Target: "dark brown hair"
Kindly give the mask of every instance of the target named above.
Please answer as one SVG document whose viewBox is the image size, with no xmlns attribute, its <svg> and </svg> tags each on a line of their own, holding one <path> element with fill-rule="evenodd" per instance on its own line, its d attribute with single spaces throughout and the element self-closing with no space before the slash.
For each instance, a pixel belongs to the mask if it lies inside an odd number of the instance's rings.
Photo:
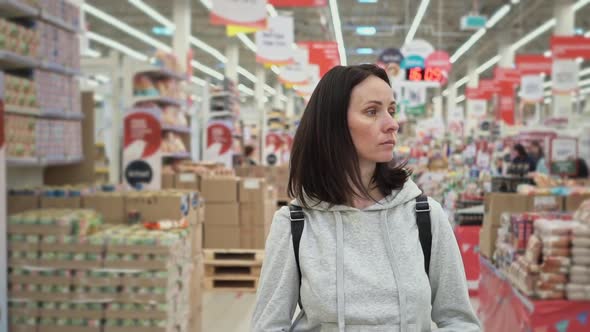
<svg viewBox="0 0 590 332">
<path fill-rule="evenodd" d="M 303 206 L 309 207 L 304 196 L 336 205 L 349 204 L 355 195 L 360 195 L 364 198 L 371 199 L 369 192 L 362 184 L 358 158 L 348 126 L 347 115 L 352 89 L 370 76 L 376 76 L 391 86 L 386 71 L 376 66 L 366 64 L 355 66 L 337 66 L 330 70 L 320 81 L 315 89 L 305 110 L 294 138 L 292 152 L 290 158 L 290 173 L 288 187 L 289 194 L 298 199 Z M 377 163 L 373 178 L 373 182 L 385 197 L 394 190 L 402 187 L 410 175 L 409 171 L 404 168 L 405 164 L 397 164 L 393 161 L 386 163 Z"/>
</svg>

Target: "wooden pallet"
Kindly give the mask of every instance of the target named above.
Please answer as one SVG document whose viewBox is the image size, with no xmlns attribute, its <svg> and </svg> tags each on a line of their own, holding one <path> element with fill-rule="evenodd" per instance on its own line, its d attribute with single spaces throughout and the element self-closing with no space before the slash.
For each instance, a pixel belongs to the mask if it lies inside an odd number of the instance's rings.
<svg viewBox="0 0 590 332">
<path fill-rule="evenodd" d="M 205 262 L 210 261 L 233 261 L 252 262 L 256 262 L 261 263 L 264 258 L 264 250 L 246 249 L 204 249 L 204 258 Z"/>
<path fill-rule="evenodd" d="M 210 261 L 205 261 L 204 264 L 205 272 L 205 276 L 210 277 L 229 275 L 260 276 L 261 268 L 261 262 L 257 262 L 237 260 L 214 260 Z"/>
<path fill-rule="evenodd" d="M 258 284 L 259 279 L 257 277 L 238 275 L 229 275 L 225 276 L 207 277 L 203 279 L 203 285 L 206 290 L 219 291 L 248 292 L 256 292 Z"/>
</svg>

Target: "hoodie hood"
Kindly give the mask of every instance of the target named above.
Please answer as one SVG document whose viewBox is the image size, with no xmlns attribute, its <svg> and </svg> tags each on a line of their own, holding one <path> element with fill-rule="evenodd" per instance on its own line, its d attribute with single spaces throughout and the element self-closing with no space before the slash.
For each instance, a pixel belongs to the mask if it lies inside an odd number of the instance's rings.
<svg viewBox="0 0 590 332">
<path fill-rule="evenodd" d="M 408 179 L 400 190 L 394 190 L 387 196 L 378 202 L 362 210 L 365 211 L 376 211 L 390 209 L 406 203 L 413 200 L 423 193 L 411 179 Z M 311 210 L 336 212 L 337 211 L 341 212 L 348 211 L 359 211 L 359 209 L 350 206 L 342 205 L 331 205 L 330 203 L 310 198 L 306 195 L 305 198 Z M 291 204 L 298 205 L 303 205 L 296 199 L 291 201 Z"/>
</svg>

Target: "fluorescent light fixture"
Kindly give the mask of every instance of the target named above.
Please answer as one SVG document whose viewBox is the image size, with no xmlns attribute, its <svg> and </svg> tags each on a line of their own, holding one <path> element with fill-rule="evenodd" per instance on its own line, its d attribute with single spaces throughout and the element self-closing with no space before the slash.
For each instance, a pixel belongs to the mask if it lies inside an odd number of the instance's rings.
<svg viewBox="0 0 590 332">
<path fill-rule="evenodd" d="M 226 56 L 216 49 L 207 44 L 199 39 L 193 36 L 190 36 L 189 40 L 191 44 L 200 49 L 213 56 L 221 62 L 225 64 L 229 60 L 227 60 Z"/>
<path fill-rule="evenodd" d="M 520 3 L 520 0 L 511 0 L 512 5 L 513 4 L 517 4 Z"/>
<path fill-rule="evenodd" d="M 459 96 L 455 99 L 455 103 L 457 103 L 457 104 L 462 102 L 465 101 L 465 95 L 461 95 Z"/>
<path fill-rule="evenodd" d="M 462 45 L 458 48 L 456 52 L 452 55 L 450 59 L 451 63 L 454 63 L 466 52 L 486 33 L 486 29 L 485 28 L 481 28 L 475 33 Z"/>
<path fill-rule="evenodd" d="M 356 29 L 356 34 L 361 35 L 367 36 L 376 34 L 376 27 L 372 26 L 357 26 Z"/>
<path fill-rule="evenodd" d="M 373 4 L 378 2 L 378 0 L 358 0 L 358 3 L 365 4 Z"/>
<path fill-rule="evenodd" d="M 405 44 L 406 44 L 413 40 L 416 32 L 427 9 L 430 2 L 430 0 L 422 0 L 419 7 L 416 15 L 409 30 L 405 40 Z"/>
<path fill-rule="evenodd" d="M 507 4 L 504 4 L 500 9 L 495 12 L 492 16 L 486 23 L 486 28 L 491 28 L 497 23 L 505 16 L 507 15 L 511 8 L 511 6 Z"/>
<path fill-rule="evenodd" d="M 446 95 L 447 97 L 449 93 L 448 89 L 446 89 L 442 91 L 442 96 L 446 97 Z"/>
<path fill-rule="evenodd" d="M 157 11 L 140 0 L 128 0 L 128 2 L 135 6 L 149 16 L 173 32 L 176 29 L 175 24 L 170 21 L 170 20 L 163 16 Z"/>
<path fill-rule="evenodd" d="M 585 86 L 590 85 L 590 79 L 586 79 L 586 80 L 579 81 L 579 87 L 581 87 Z"/>
<path fill-rule="evenodd" d="M 90 31 L 87 31 L 86 35 L 88 39 L 98 43 L 102 44 L 118 51 L 138 60 L 143 61 L 148 61 L 149 57 L 142 53 L 136 51 L 122 44 L 111 39 L 95 33 Z"/>
<path fill-rule="evenodd" d="M 525 36 L 516 42 L 512 45 L 512 51 L 515 51 L 524 46 L 537 37 L 546 32 L 556 25 L 556 19 L 554 18 L 545 22 L 545 23 L 529 33 Z"/>
<path fill-rule="evenodd" d="M 544 104 L 550 104 L 552 99 L 553 98 L 545 98 L 544 100 Z"/>
<path fill-rule="evenodd" d="M 102 56 L 102 54 L 97 50 L 90 48 L 86 48 L 86 50 L 81 54 L 84 56 L 95 58 L 98 58 Z"/>
<path fill-rule="evenodd" d="M 275 17 L 279 15 L 278 14 L 276 10 L 272 4 L 267 4 L 266 7 L 267 11 L 271 17 Z"/>
<path fill-rule="evenodd" d="M 206 74 L 207 74 L 219 80 L 223 80 L 224 79 L 224 75 L 220 72 L 216 71 L 209 67 L 204 65 L 199 62 L 195 60 L 191 60 L 191 64 L 194 68 L 199 70 Z"/>
<path fill-rule="evenodd" d="M 172 36 L 174 32 L 174 30 L 168 28 L 163 26 L 157 26 L 152 28 L 152 32 L 154 35 L 163 36 Z"/>
<path fill-rule="evenodd" d="M 342 32 L 340 15 L 339 13 L 337 0 L 329 0 L 330 7 L 333 26 L 335 34 L 335 38 L 338 46 L 340 61 L 343 66 L 347 66 L 347 60 L 343 37 Z"/>
<path fill-rule="evenodd" d="M 548 81 L 543 83 L 544 88 L 548 88 L 552 86 L 552 81 Z"/>
<path fill-rule="evenodd" d="M 254 96 L 254 91 L 243 84 L 239 84 L 238 86 L 238 90 L 248 95 L 253 96 Z"/>
<path fill-rule="evenodd" d="M 267 85 L 264 88 L 264 90 L 268 92 L 268 93 L 272 95 L 276 94 L 276 90 L 273 88 Z"/>
<path fill-rule="evenodd" d="M 548 50 L 546 51 L 542 54 L 546 57 L 551 57 L 552 55 L 552 51 Z"/>
<path fill-rule="evenodd" d="M 576 11 L 582 8 L 586 5 L 590 3 L 590 0 L 578 0 L 574 5 L 574 11 Z"/>
<path fill-rule="evenodd" d="M 484 72 L 488 69 L 490 68 L 498 62 L 499 62 L 500 59 L 500 55 L 496 55 L 483 64 L 479 66 L 476 70 L 477 73 L 480 74 Z"/>
<path fill-rule="evenodd" d="M 547 97 L 551 96 L 552 95 L 552 91 L 551 90 L 547 90 L 544 92 L 544 96 Z"/>
<path fill-rule="evenodd" d="M 584 61 L 585 60 L 581 57 L 577 57 L 579 58 L 576 58 L 576 62 L 579 64 L 583 63 Z"/>
<path fill-rule="evenodd" d="M 247 36 L 243 33 L 238 33 L 237 35 L 238 39 L 240 39 L 245 46 L 253 52 L 256 53 L 257 51 L 257 47 L 255 43 Z"/>
<path fill-rule="evenodd" d="M 255 75 L 243 68 L 244 67 L 239 66 L 237 70 L 238 74 L 242 75 L 243 76 L 249 80 L 254 83 L 257 83 L 258 80 Z"/>
<path fill-rule="evenodd" d="M 172 48 L 169 46 L 132 27 L 127 24 L 108 14 L 84 2 L 83 6 L 83 10 L 88 13 L 92 15 L 138 39 L 149 45 L 168 53 L 172 52 Z"/>
<path fill-rule="evenodd" d="M 200 0 L 201 3 L 209 10 L 211 10 L 212 6 L 212 4 L 211 0 Z"/>
<path fill-rule="evenodd" d="M 96 74 L 98 75 L 94 75 L 94 78 L 98 81 L 102 83 L 106 83 L 110 81 L 110 78 L 108 76 L 100 74 Z"/>
<path fill-rule="evenodd" d="M 288 99 L 285 95 L 281 95 L 279 98 L 279 100 L 286 103 L 287 101 L 288 103 Z"/>
<path fill-rule="evenodd" d="M 582 77 L 580 76 L 590 75 L 590 67 L 588 68 L 587 68 L 579 72 L 579 76 Z"/>
<path fill-rule="evenodd" d="M 274 66 L 271 66 L 271 70 L 277 75 L 281 74 L 280 73 L 280 71 L 279 67 L 276 66 L 276 65 L 272 65 Z"/>
<path fill-rule="evenodd" d="M 356 51 L 357 54 L 362 55 L 370 55 L 374 53 L 374 52 L 373 48 L 357 48 Z"/>
<path fill-rule="evenodd" d="M 193 76 L 192 75 L 191 79 L 190 79 L 192 83 L 202 86 L 204 86 L 206 85 L 206 81 L 197 77 Z"/>
<path fill-rule="evenodd" d="M 469 78 L 467 75 L 459 80 L 454 84 L 454 88 L 457 89 L 461 86 L 467 83 L 469 79 Z"/>
</svg>

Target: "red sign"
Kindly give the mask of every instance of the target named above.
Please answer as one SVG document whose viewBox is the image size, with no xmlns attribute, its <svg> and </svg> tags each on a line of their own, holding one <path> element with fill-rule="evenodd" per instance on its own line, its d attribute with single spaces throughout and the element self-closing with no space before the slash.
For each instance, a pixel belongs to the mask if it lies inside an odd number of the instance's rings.
<svg viewBox="0 0 590 332">
<path fill-rule="evenodd" d="M 450 61 L 449 53 L 442 51 L 435 51 L 428 56 L 425 60 L 425 66 L 428 67 L 437 68 L 448 73 L 451 71 L 452 65 Z"/>
<path fill-rule="evenodd" d="M 146 159 L 158 151 L 159 151 L 161 144 L 161 128 L 160 121 L 152 114 L 148 112 L 136 112 L 126 116 L 124 120 L 124 147 L 127 148 L 136 141 L 141 141 L 145 142 L 141 158 Z"/>
<path fill-rule="evenodd" d="M 320 78 L 332 68 L 335 66 L 340 65 L 340 60 L 338 48 L 338 44 L 335 42 L 299 42 L 298 44 L 302 47 L 306 47 L 309 51 L 309 64 L 316 64 L 320 66 Z"/>
<path fill-rule="evenodd" d="M 487 94 L 481 89 L 480 88 L 476 88 L 466 87 L 465 91 L 465 95 L 466 99 L 473 100 L 485 100 L 489 99 Z"/>
<path fill-rule="evenodd" d="M 552 57 L 560 59 L 573 59 L 579 57 L 586 59 L 590 59 L 590 38 L 582 36 L 551 36 L 551 45 Z"/>
<path fill-rule="evenodd" d="M 494 94 L 500 93 L 501 90 L 499 85 L 492 79 L 480 79 L 478 83 L 478 88 L 490 96 L 489 99 Z"/>
<path fill-rule="evenodd" d="M 280 150 L 284 143 L 285 143 L 283 139 L 279 134 L 275 133 L 269 133 L 268 135 L 267 133 L 265 145 L 268 147 L 272 147 L 273 152 L 281 151 Z"/>
<path fill-rule="evenodd" d="M 529 75 L 534 75 L 544 73 L 548 75 L 551 73 L 553 60 L 552 59 L 541 54 L 532 54 L 528 55 L 516 55 L 515 60 L 515 64 L 519 71 L 522 76 Z"/>
<path fill-rule="evenodd" d="M 495 81 L 502 83 L 510 83 L 514 85 L 519 85 L 521 79 L 519 70 L 515 68 L 506 68 L 496 67 L 494 70 L 494 77 Z"/>
<path fill-rule="evenodd" d="M 322 7 L 326 6 L 328 1 L 326 0 L 268 0 L 268 3 L 276 7 Z"/>
<path fill-rule="evenodd" d="M 510 84 L 506 84 L 501 86 L 499 101 L 499 112 L 501 120 L 508 125 L 515 125 L 515 115 L 514 117 L 515 109 L 515 105 L 514 86 Z"/>
<path fill-rule="evenodd" d="M 441 82 L 444 78 L 441 68 L 433 68 L 429 67 L 425 68 L 418 67 L 414 67 L 407 71 L 407 80 L 412 81 L 422 81 Z"/>
<path fill-rule="evenodd" d="M 208 126 L 207 131 L 207 147 L 210 147 L 214 144 L 220 144 L 221 146 L 219 151 L 219 155 L 222 156 L 231 149 L 233 143 L 233 139 L 231 129 L 226 125 L 222 123 L 213 123 Z"/>
<path fill-rule="evenodd" d="M 480 275 L 479 253 L 478 249 L 479 245 L 479 235 L 481 226 L 459 226 L 454 229 L 455 236 L 460 250 L 467 281 L 470 282 L 470 286 L 475 283 L 475 287 L 469 287 L 470 291 L 476 290 L 477 285 Z"/>
</svg>

